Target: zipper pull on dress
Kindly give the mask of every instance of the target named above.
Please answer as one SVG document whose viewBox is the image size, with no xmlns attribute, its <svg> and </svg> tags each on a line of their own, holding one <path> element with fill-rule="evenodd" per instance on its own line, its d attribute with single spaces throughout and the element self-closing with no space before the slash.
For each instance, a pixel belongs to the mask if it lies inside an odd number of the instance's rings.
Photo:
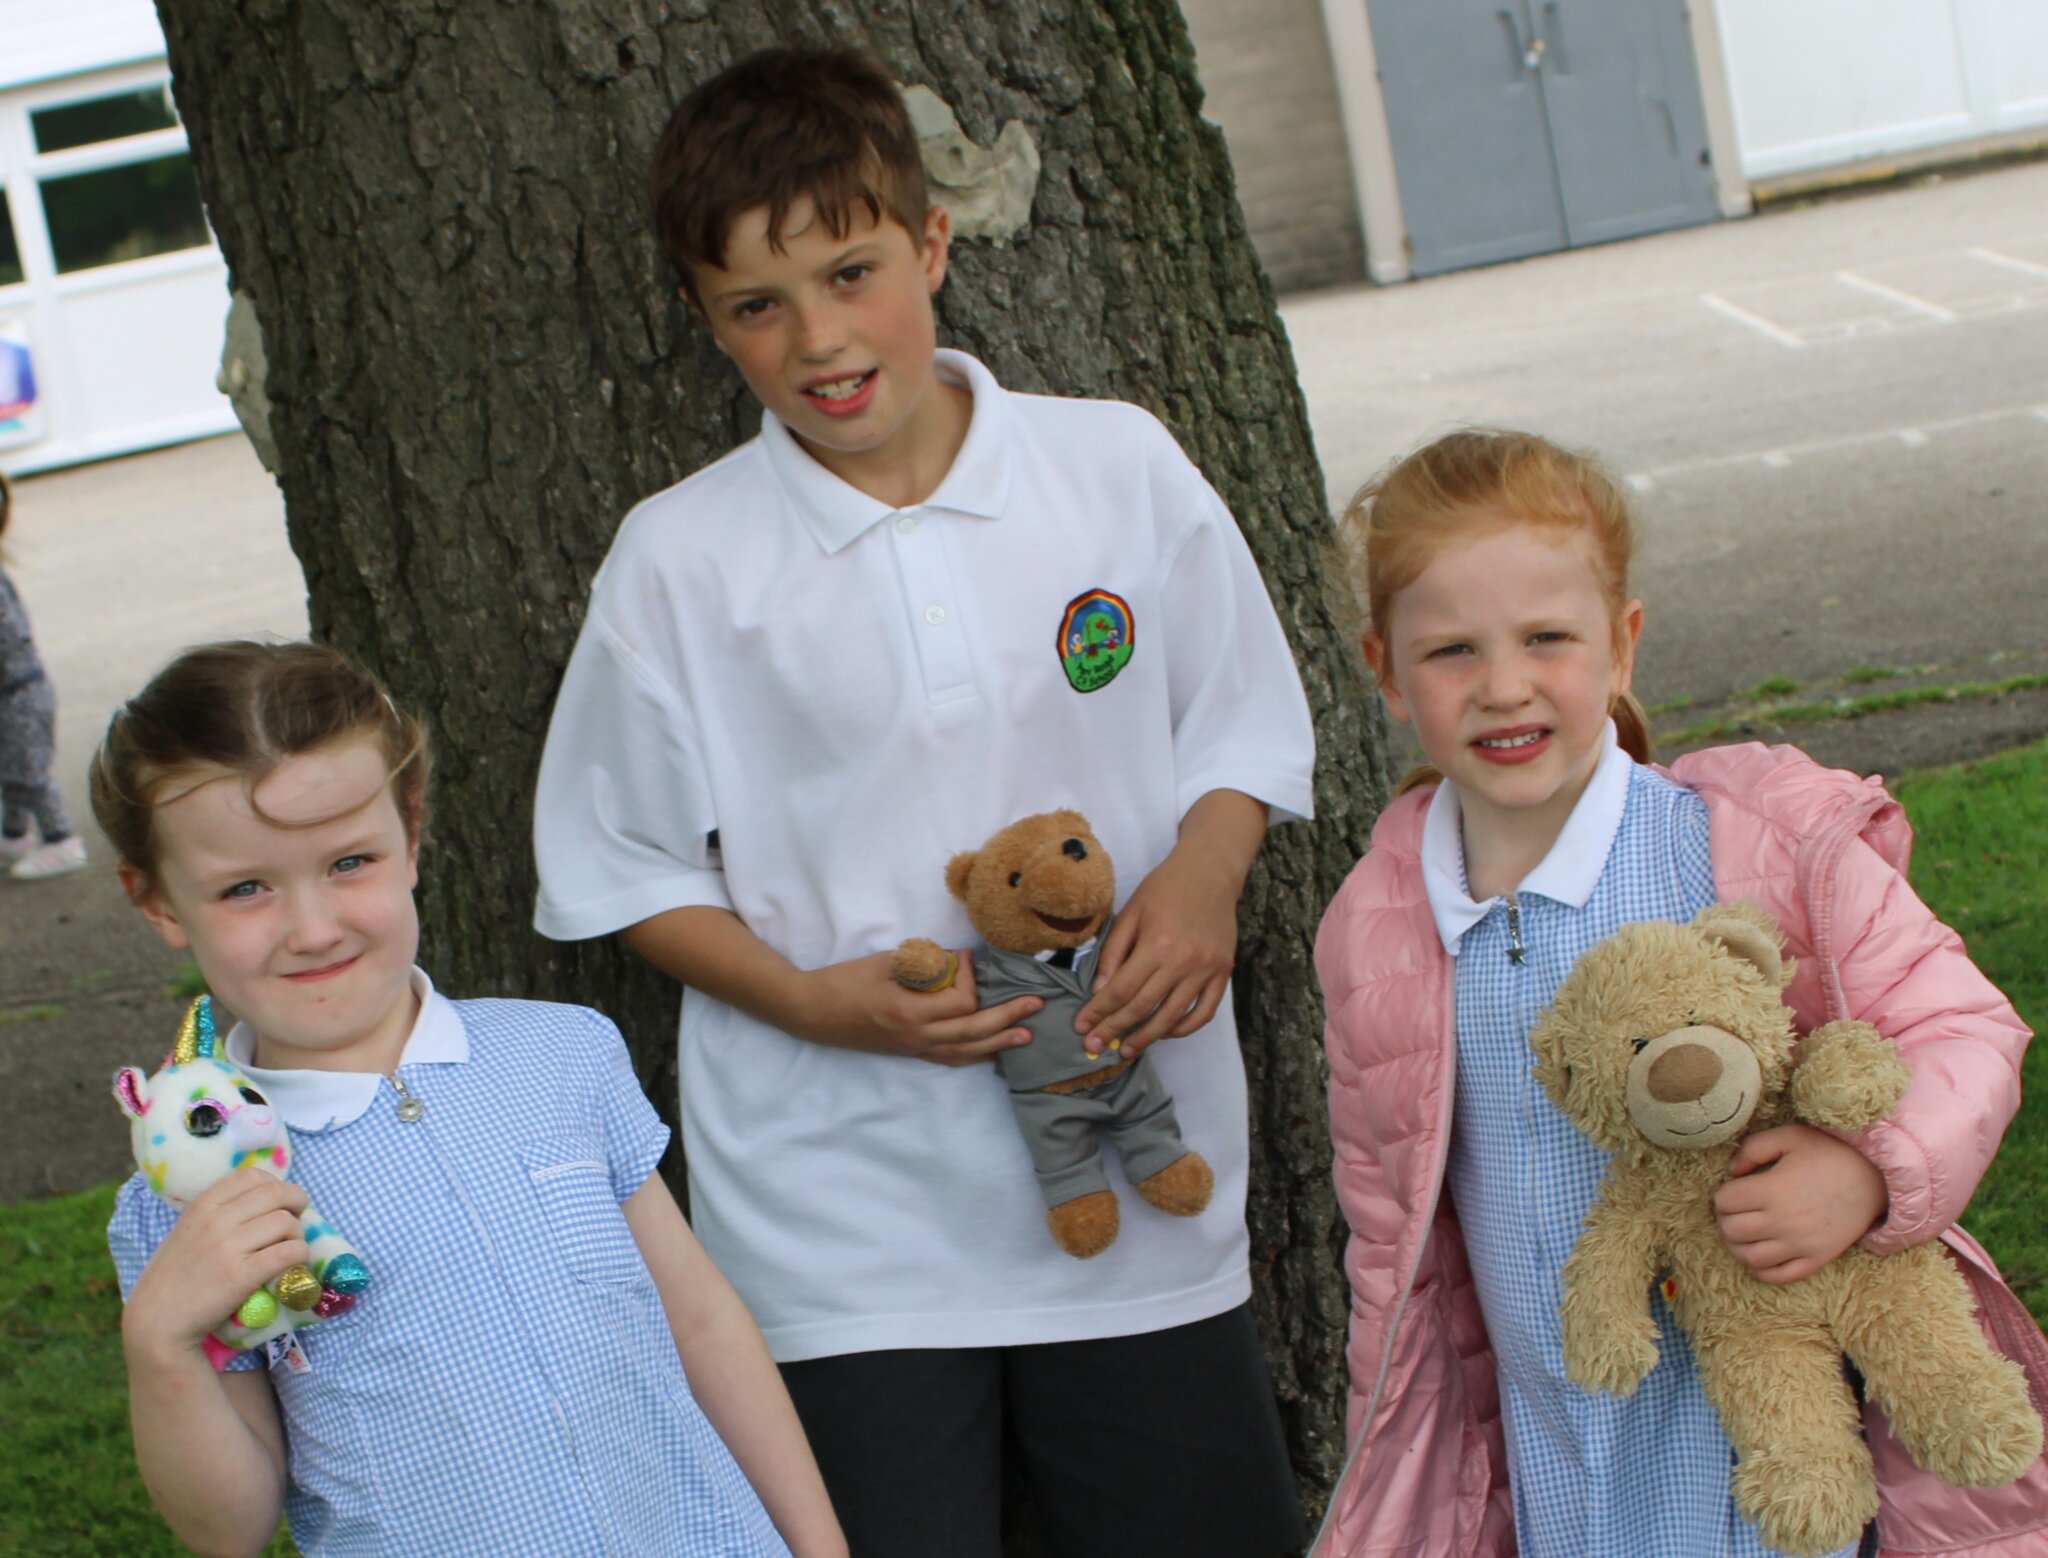
<svg viewBox="0 0 2048 1558">
<path fill-rule="evenodd" d="M 1507 955 L 1511 964 L 1521 966 L 1525 964 L 1525 950 L 1521 936 L 1519 905 L 1515 897 L 1511 895 L 1506 898 L 1506 908 L 1509 939 Z"/>
<path fill-rule="evenodd" d="M 395 1069 L 388 1076 L 399 1096 L 396 1112 L 397 1118 L 404 1123 L 415 1123 L 421 1119 L 425 1111 L 424 1103 L 410 1091 Z"/>
</svg>

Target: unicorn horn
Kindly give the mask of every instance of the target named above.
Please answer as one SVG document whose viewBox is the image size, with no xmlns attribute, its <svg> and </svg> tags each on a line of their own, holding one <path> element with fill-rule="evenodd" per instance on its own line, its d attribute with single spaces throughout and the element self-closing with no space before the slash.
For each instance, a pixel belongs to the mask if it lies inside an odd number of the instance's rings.
<svg viewBox="0 0 2048 1558">
<path fill-rule="evenodd" d="M 217 1054 L 216 1033 L 210 995 L 202 994 L 194 1000 L 183 1018 L 171 1057 L 171 1064 L 184 1065 L 197 1058 L 212 1058 Z"/>
</svg>

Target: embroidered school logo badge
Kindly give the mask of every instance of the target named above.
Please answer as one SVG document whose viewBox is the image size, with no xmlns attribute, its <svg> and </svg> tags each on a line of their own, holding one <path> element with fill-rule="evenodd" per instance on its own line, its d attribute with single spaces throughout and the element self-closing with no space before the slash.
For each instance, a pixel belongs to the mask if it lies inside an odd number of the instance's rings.
<svg viewBox="0 0 2048 1558">
<path fill-rule="evenodd" d="M 1131 657 L 1134 646 L 1134 625 L 1130 608 L 1120 596 L 1098 588 L 1084 593 L 1067 604 L 1059 629 L 1057 651 L 1063 669 L 1071 685 L 1081 694 L 1096 691 L 1114 679 Z"/>
</svg>

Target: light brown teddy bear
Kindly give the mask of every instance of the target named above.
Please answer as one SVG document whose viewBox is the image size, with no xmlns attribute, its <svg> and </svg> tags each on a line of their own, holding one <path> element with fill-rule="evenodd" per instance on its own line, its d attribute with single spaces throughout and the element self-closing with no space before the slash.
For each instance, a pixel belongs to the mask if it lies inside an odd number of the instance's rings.
<svg viewBox="0 0 2048 1558">
<path fill-rule="evenodd" d="M 2020 1366 L 1991 1352 L 1982 1337 L 1964 1279 L 1934 1242 L 1882 1257 L 1854 1246 L 1813 1276 L 1783 1287 L 1762 1282 L 1726 1250 L 1715 1223 L 1712 1198 L 1745 1134 L 1794 1120 L 1841 1132 L 1858 1131 L 1892 1112 L 1910 1079 L 1891 1042 L 1864 1022 L 1830 1022 L 1799 1042 L 1780 993 L 1790 976 L 1775 925 L 1751 904 L 1710 906 L 1690 925 L 1630 924 L 1583 955 L 1530 1035 L 1538 1080 L 1575 1126 L 1614 1157 L 1563 1276 L 1562 1322 L 1565 1369 L 1577 1384 L 1626 1397 L 1658 1362 L 1649 1299 L 1655 1287 L 1691 1341 L 1700 1379 L 1736 1451 L 1733 1497 L 1769 1547 L 1790 1555 L 1828 1554 L 1852 1542 L 1878 1511 L 1877 1485 L 1841 1360 L 1846 1353 L 1910 1454 L 1928 1471 L 1958 1486 L 1991 1487 L 2014 1481 L 2041 1452 L 2043 1437 Z"/>
<path fill-rule="evenodd" d="M 1127 1059 L 1114 1039 L 1099 1054 L 1090 1054 L 1073 1021 L 1091 994 L 1099 952 L 1113 917 L 1115 883 L 1111 859 L 1079 812 L 1065 810 L 1023 818 L 996 833 L 980 850 L 956 854 L 947 866 L 946 882 L 990 950 L 975 959 L 976 996 L 984 1008 L 1027 994 L 1041 996 L 1044 1008 L 1024 1022 L 1033 1042 L 1003 1051 L 996 1058 L 1043 1192 L 1051 1236 L 1067 1254 L 1086 1259 L 1109 1247 L 1120 1229 L 1119 1208 L 1102 1166 L 1100 1136 L 1114 1141 L 1127 1176 L 1148 1203 L 1175 1216 L 1194 1216 L 1208 1205 L 1214 1184 L 1211 1168 L 1180 1137 L 1171 1100 L 1146 1053 Z M 927 939 L 904 941 L 896 954 L 895 977 L 910 988 L 935 991 L 949 986 L 957 967 L 953 955 Z"/>
</svg>

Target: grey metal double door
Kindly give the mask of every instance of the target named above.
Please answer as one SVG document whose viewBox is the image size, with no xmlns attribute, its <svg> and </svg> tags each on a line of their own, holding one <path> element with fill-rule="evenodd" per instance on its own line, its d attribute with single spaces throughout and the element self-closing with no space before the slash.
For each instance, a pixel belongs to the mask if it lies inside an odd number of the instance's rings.
<svg viewBox="0 0 2048 1558">
<path fill-rule="evenodd" d="M 1369 0 L 1369 17 L 1416 276 L 1712 220 L 1719 214 L 1684 0 Z"/>
</svg>

